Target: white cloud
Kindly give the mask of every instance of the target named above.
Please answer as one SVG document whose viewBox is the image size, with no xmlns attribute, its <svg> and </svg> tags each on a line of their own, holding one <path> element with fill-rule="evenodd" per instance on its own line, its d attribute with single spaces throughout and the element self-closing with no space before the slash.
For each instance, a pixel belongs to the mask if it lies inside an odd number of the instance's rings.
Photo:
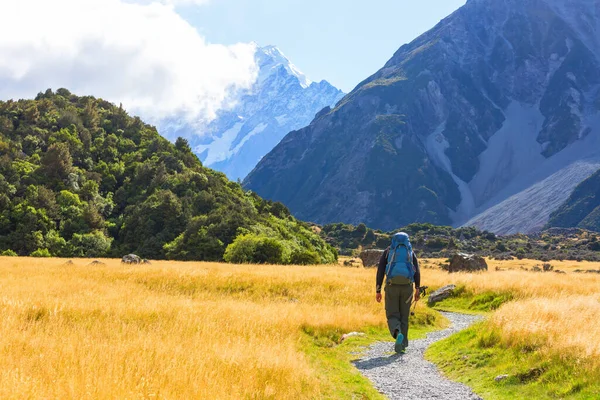
<svg viewBox="0 0 600 400">
<path fill-rule="evenodd" d="M 145 4 L 158 3 L 167 4 L 175 6 L 184 5 L 201 5 L 209 3 L 210 0 L 128 0 L 128 2 L 133 3 Z"/>
<path fill-rule="evenodd" d="M 116 102 L 122 102 L 127 109 L 153 121 L 174 114 L 184 114 L 190 117 L 206 119 L 213 118 L 216 111 L 232 100 L 232 95 L 236 90 L 249 87 L 255 81 L 257 72 L 254 57 L 255 44 L 241 44 L 226 46 L 207 43 L 192 26 L 174 11 L 173 3 L 192 2 L 197 3 L 201 0 L 164 0 L 170 4 L 156 2 L 143 4 L 114 0 L 2 0 L 0 4 L 0 98 L 30 98 L 49 87 L 55 88 L 64 87 L 79 95 L 92 95 Z"/>
</svg>

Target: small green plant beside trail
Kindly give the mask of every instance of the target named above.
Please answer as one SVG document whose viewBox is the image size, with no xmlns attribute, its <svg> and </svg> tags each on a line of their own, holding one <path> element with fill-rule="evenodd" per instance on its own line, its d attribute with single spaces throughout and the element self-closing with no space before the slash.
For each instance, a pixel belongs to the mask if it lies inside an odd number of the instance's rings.
<svg viewBox="0 0 600 400">
<path fill-rule="evenodd" d="M 600 399 L 600 371 L 589 371 L 579 365 L 579 360 L 566 357 L 548 357 L 534 348 L 524 347 L 506 347 L 500 343 L 498 332 L 486 329 L 485 321 L 435 344 L 426 351 L 426 358 L 437 364 L 449 378 L 466 384 L 485 399 L 511 400 L 516 399 Z"/>
<path fill-rule="evenodd" d="M 372 383 L 357 370 L 352 364 L 367 347 L 373 343 L 381 341 L 390 341 L 390 351 L 392 351 L 391 337 L 387 329 L 382 326 L 370 326 L 360 330 L 365 336 L 352 336 L 340 343 L 341 337 L 345 332 L 334 326 L 317 327 L 303 326 L 302 330 L 304 334 L 300 345 L 304 353 L 308 355 L 310 361 L 319 372 L 324 398 L 349 399 L 386 399 L 377 390 L 373 388 Z M 429 332 L 447 327 L 448 321 L 436 311 L 428 308 L 421 308 L 410 320 L 409 340 L 422 339 Z"/>
<path fill-rule="evenodd" d="M 459 285 L 455 290 L 452 296 L 435 304 L 434 308 L 441 311 L 445 311 L 475 314 L 484 314 L 496 310 L 503 304 L 514 299 L 514 295 L 509 292 L 500 293 L 496 292 L 475 293 L 463 285 Z"/>
</svg>

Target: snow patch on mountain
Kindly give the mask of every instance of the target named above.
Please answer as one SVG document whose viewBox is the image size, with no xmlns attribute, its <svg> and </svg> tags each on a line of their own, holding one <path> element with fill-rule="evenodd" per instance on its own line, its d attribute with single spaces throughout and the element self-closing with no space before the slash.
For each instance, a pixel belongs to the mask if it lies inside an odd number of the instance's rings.
<svg viewBox="0 0 600 400">
<path fill-rule="evenodd" d="M 243 122 L 236 122 L 232 127 L 228 129 L 219 136 L 215 137 L 211 143 L 207 145 L 199 145 L 194 148 L 194 152 L 200 154 L 208 150 L 206 157 L 203 161 L 206 165 L 210 165 L 228 158 L 230 154 L 230 150 L 231 144 L 235 139 L 243 126 Z"/>
<path fill-rule="evenodd" d="M 261 48 L 257 46 L 256 55 L 260 68 L 259 72 L 258 83 L 262 83 L 267 80 L 276 68 L 283 66 L 290 75 L 296 77 L 303 88 L 308 88 L 313 82 L 304 75 L 276 46 L 269 45 Z"/>
<path fill-rule="evenodd" d="M 233 150 L 232 150 L 234 154 L 238 152 L 244 145 L 249 140 L 256 135 L 263 132 L 267 127 L 268 125 L 265 123 L 260 123 L 259 125 L 255 127 L 255 128 L 242 138 L 242 139 L 239 144 L 237 144 Z"/>
</svg>

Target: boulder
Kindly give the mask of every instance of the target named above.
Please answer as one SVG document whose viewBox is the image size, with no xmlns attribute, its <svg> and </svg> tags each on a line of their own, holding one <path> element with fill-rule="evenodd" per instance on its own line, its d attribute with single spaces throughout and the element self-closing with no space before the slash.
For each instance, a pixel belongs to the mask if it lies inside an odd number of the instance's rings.
<svg viewBox="0 0 600 400">
<path fill-rule="evenodd" d="M 476 255 L 471 255 L 463 253 L 456 253 L 452 258 L 448 270 L 450 272 L 457 272 L 461 271 L 472 272 L 477 271 L 488 270 L 487 264 L 484 258 Z"/>
<path fill-rule="evenodd" d="M 365 267 L 377 267 L 380 259 L 384 251 L 375 249 L 371 249 L 369 250 L 365 250 L 361 252 L 360 257 L 363 263 L 364 268 Z"/>
<path fill-rule="evenodd" d="M 142 261 L 142 259 L 138 256 L 134 254 L 130 254 L 122 257 L 122 263 L 131 264 L 140 264 Z"/>
<path fill-rule="evenodd" d="M 340 339 L 339 343 L 340 343 L 351 337 L 361 337 L 366 336 L 366 334 L 361 332 L 349 332 L 351 333 L 344 334 Z"/>
<path fill-rule="evenodd" d="M 430 305 L 434 305 L 434 304 L 447 298 L 452 296 L 456 287 L 457 286 L 452 284 L 443 287 L 435 291 L 429 295 L 428 300 L 428 304 Z"/>
</svg>

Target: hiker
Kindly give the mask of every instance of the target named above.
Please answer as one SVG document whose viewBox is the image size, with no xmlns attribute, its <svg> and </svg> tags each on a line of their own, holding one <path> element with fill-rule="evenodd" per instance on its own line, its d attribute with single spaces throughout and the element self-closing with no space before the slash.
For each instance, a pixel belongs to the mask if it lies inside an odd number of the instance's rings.
<svg viewBox="0 0 600 400">
<path fill-rule="evenodd" d="M 376 281 L 376 301 L 381 302 L 382 296 L 381 291 L 385 275 L 385 307 L 388 326 L 391 334 L 396 341 L 394 350 L 398 353 L 405 353 L 408 342 L 408 327 L 411 304 L 413 300 L 413 292 L 415 303 L 420 297 L 420 272 L 417 258 L 413 251 L 407 233 L 401 232 L 393 235 L 391 244 L 381 256 L 378 267 Z"/>
</svg>

